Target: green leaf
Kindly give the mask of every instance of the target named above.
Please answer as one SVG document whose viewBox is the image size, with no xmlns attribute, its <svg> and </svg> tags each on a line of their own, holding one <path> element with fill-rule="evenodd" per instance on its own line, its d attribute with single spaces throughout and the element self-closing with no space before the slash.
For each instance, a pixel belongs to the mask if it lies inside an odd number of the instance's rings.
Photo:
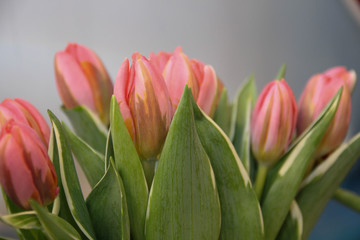
<svg viewBox="0 0 360 240">
<path fill-rule="evenodd" d="M 230 130 L 232 108 L 231 102 L 230 104 L 228 101 L 228 97 L 227 90 L 224 88 L 222 91 L 219 103 L 213 118 L 214 120 L 221 128 L 228 136 L 230 132 Z"/>
<path fill-rule="evenodd" d="M 48 237 L 53 240 L 76 239 L 81 240 L 81 238 L 78 232 L 67 222 L 63 219 L 59 217 L 48 212 L 44 207 L 40 206 L 37 202 L 33 201 L 31 201 L 32 208 L 34 209 L 43 228 Z"/>
<path fill-rule="evenodd" d="M 276 80 L 280 80 L 284 78 L 286 73 L 286 68 L 287 68 L 286 64 L 283 64 L 279 70 L 278 74 L 277 75 Z"/>
<path fill-rule="evenodd" d="M 317 167 L 313 171 L 303 182 L 301 186 L 301 189 L 296 199 L 303 214 L 304 222 L 304 238 L 307 238 L 328 202 L 345 177 L 360 155 L 360 134 L 358 134 L 348 142 L 342 145 L 323 162 Z"/>
<path fill-rule="evenodd" d="M 3 216 L 0 216 L 0 221 L 15 228 L 22 229 L 41 229 L 41 225 L 34 211 L 24 211 L 26 212 L 22 212 Z"/>
<path fill-rule="evenodd" d="M 246 83 L 241 87 L 234 101 L 234 106 L 236 106 L 234 110 L 234 114 L 233 123 L 232 123 L 235 127 L 233 139 L 232 141 L 237 152 L 244 166 L 248 173 L 251 173 L 251 168 L 253 165 L 251 155 L 250 127 L 251 117 L 252 110 L 255 104 L 256 100 L 256 88 L 253 74 L 248 79 Z"/>
<path fill-rule="evenodd" d="M 107 140 L 106 144 L 105 159 L 105 169 L 107 169 L 109 167 L 110 163 L 110 158 L 115 159 L 114 153 L 113 142 L 112 144 L 111 128 L 108 132 Z"/>
<path fill-rule="evenodd" d="M 128 210 L 130 221 L 130 229 L 132 238 L 137 239 L 145 239 L 144 229 L 148 196 L 148 190 L 145 177 L 140 160 L 135 147 L 122 118 L 115 96 L 113 96 L 111 101 L 110 124 L 111 133 L 114 156 L 115 156 L 115 168 L 119 173 L 123 181 L 128 205 Z"/>
<path fill-rule="evenodd" d="M 155 175 L 149 198 L 146 223 L 146 240 L 159 239 L 218 239 L 220 231 L 220 204 L 216 187 L 214 174 L 212 170 L 208 156 L 202 146 L 196 131 L 193 112 L 192 110 L 190 89 L 186 87 L 179 104 L 168 133 Z"/>
<path fill-rule="evenodd" d="M 54 133 L 54 137 L 57 148 L 58 154 L 58 158 L 52 159 L 59 162 L 54 162 L 55 169 L 57 170 L 58 178 L 59 182 L 61 182 L 60 189 L 64 195 L 60 197 L 60 201 L 66 200 L 68 209 L 71 214 L 77 225 L 87 238 L 92 239 L 96 239 L 95 235 L 85 201 L 83 197 L 78 177 L 76 171 L 71 151 L 62 126 L 60 122 L 52 112 L 48 111 Z M 68 215 L 66 219 L 68 219 Z"/>
<path fill-rule="evenodd" d="M 45 235 L 39 230 L 35 229 L 15 229 L 16 232 L 20 240 L 39 240 L 46 239 Z M 3 195 L 5 205 L 8 213 L 11 214 L 20 214 L 24 212 L 25 210 L 19 207 L 10 200 L 10 199 L 2 188 L 0 187 L 2 191 L 2 197 Z"/>
<path fill-rule="evenodd" d="M 71 109 L 67 109 L 63 106 L 62 109 L 69 119 L 77 135 L 97 151 L 104 154 L 106 145 L 106 134 L 107 130 L 99 118 L 90 110 L 84 106 L 78 106 Z"/>
<path fill-rule="evenodd" d="M 193 101 L 193 107 L 197 132 L 204 148 L 211 162 L 215 177 L 221 204 L 221 228 L 220 239 L 262 239 L 264 234 L 264 229 L 260 207 L 255 193 L 251 185 L 251 182 L 245 168 L 239 158 L 230 140 L 220 128 L 206 114 L 202 113 L 198 106 Z"/>
<path fill-rule="evenodd" d="M 334 116 L 340 99 L 342 88 L 333 98 L 326 108 L 307 132 L 301 136 L 296 145 L 292 146 L 279 163 L 272 170 L 272 176 L 270 175 L 267 179 L 262 206 L 265 228 L 265 239 L 271 240 L 275 238 L 279 231 L 286 217 L 292 201 L 295 197 L 302 179 L 316 149 Z"/>
<path fill-rule="evenodd" d="M 104 156 L 95 150 L 89 145 L 72 132 L 66 125 L 64 122 L 62 125 L 72 151 L 76 159 L 80 165 L 88 181 L 93 188 L 103 176 L 105 172 L 105 167 Z"/>
<path fill-rule="evenodd" d="M 290 208 L 290 212 L 288 214 L 284 224 L 277 238 L 277 240 L 290 240 L 288 239 L 295 240 L 302 240 L 303 230 L 303 219 L 301 211 L 298 205 L 295 200 L 293 200 Z"/>
<path fill-rule="evenodd" d="M 87 205 L 94 227 L 98 239 L 130 239 L 130 227 L 125 192 L 121 178 L 115 169 L 112 159 L 110 165 L 105 175 L 92 191 L 86 201 Z"/>
<path fill-rule="evenodd" d="M 347 190 L 339 188 L 334 192 L 333 199 L 334 199 L 345 206 L 351 209 L 360 213 L 360 195 L 352 191 Z"/>
</svg>

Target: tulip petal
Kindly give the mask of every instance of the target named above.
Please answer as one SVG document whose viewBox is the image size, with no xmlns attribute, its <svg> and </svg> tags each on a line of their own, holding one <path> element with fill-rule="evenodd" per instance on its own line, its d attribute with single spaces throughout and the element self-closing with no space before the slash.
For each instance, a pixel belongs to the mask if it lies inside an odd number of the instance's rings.
<svg viewBox="0 0 360 240">
<path fill-rule="evenodd" d="M 95 103 L 92 94 L 91 86 L 89 85 L 88 81 L 79 64 L 71 55 L 64 51 L 61 51 L 56 54 L 55 59 L 55 63 L 57 82 L 57 86 L 62 100 L 67 108 L 72 108 L 77 105 L 82 104 L 87 106 L 94 111 L 96 111 Z"/>
<path fill-rule="evenodd" d="M 214 70 L 211 66 L 208 65 L 204 67 L 204 75 L 199 93 L 198 100 L 197 98 L 197 103 L 200 107 L 207 115 L 211 116 L 214 114 L 218 97 L 217 95 L 218 93 L 218 83 L 216 74 Z"/>
</svg>

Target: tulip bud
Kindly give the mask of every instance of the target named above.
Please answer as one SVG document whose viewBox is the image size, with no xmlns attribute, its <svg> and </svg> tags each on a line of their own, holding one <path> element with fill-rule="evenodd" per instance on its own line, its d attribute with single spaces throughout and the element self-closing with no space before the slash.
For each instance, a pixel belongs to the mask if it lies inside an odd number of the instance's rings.
<svg viewBox="0 0 360 240">
<path fill-rule="evenodd" d="M 292 91 L 283 78 L 281 81 L 276 80 L 272 81 L 264 88 L 259 97 L 256 104 L 252 115 L 251 128 L 251 135 L 252 151 L 256 159 L 261 163 L 268 166 L 273 165 L 285 152 L 292 138 L 296 124 L 297 114 L 296 101 Z"/>
<path fill-rule="evenodd" d="M 126 126 L 134 142 L 140 156 L 144 159 L 156 157 L 160 153 L 169 128 L 172 116 L 172 107 L 170 97 L 164 81 L 161 75 L 147 59 L 136 52 L 133 56 L 133 62 L 129 71 L 129 60 L 125 59 L 121 66 L 116 79 L 114 93 L 116 97 Z"/>
<path fill-rule="evenodd" d="M 29 199 L 33 199 L 44 206 L 50 203 L 54 200 L 58 193 L 56 172 L 47 154 L 47 149 L 35 131 L 28 126 L 16 122 L 12 119 L 4 124 L 1 129 L 0 140 L 0 183 L 3 189 L 13 202 L 25 209 L 30 209 Z"/>
<path fill-rule="evenodd" d="M 161 75 L 168 61 L 172 55 L 172 53 L 160 51 L 158 54 L 152 53 L 150 53 L 149 60 L 152 65 L 158 70 Z"/>
<path fill-rule="evenodd" d="M 8 98 L 3 100 L 0 104 L 0 127 L 12 118 L 16 122 L 18 122 L 27 125 L 35 130 L 38 135 L 46 146 L 48 146 L 50 134 L 50 130 L 45 120 L 37 109 L 31 104 L 25 100 L 19 98 L 15 98 L 14 100 Z"/>
<path fill-rule="evenodd" d="M 340 67 L 335 67 L 322 74 L 317 74 L 311 77 L 306 86 L 302 94 L 298 104 L 299 110 L 299 115 L 297 125 L 297 131 L 299 135 L 308 127 L 309 127 L 326 106 L 339 89 L 343 87 L 342 95 L 339 104 L 337 111 L 315 153 L 315 158 L 320 158 L 328 154 L 338 147 L 342 142 L 346 135 L 350 121 L 351 111 L 351 92 L 355 84 L 356 76 L 354 71 L 348 71 L 344 68 Z"/>
<path fill-rule="evenodd" d="M 165 68 L 163 72 L 163 76 L 170 95 L 173 106 L 174 111 L 175 111 L 182 95 L 182 93 L 186 84 L 191 88 L 192 94 L 195 100 L 198 98 L 199 92 L 199 85 L 195 75 L 191 66 L 191 63 L 187 56 L 183 53 L 181 48 L 179 46 L 174 52 L 167 63 Z"/>
<path fill-rule="evenodd" d="M 55 58 L 55 70 L 57 87 L 61 98 L 66 108 L 73 108 L 79 105 L 84 105 L 93 111 L 99 116 L 103 123 L 107 125 L 109 122 L 109 114 L 110 102 L 113 89 L 112 83 L 105 68 L 100 60 L 93 51 L 79 44 L 73 43 L 69 43 L 65 50 L 57 52 Z"/>
</svg>

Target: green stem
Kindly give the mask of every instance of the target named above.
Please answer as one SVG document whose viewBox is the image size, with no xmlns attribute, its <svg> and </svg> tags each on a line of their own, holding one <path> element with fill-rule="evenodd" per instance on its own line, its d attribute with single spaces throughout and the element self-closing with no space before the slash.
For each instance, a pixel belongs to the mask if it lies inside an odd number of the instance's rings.
<svg viewBox="0 0 360 240">
<path fill-rule="evenodd" d="M 150 190 L 154 175 L 155 171 L 155 166 L 157 159 L 155 158 L 152 158 L 148 159 L 142 159 L 141 161 L 145 176 L 147 183 L 149 191 Z"/>
<path fill-rule="evenodd" d="M 262 194 L 264 185 L 265 182 L 268 169 L 268 166 L 266 166 L 260 163 L 258 166 L 255 183 L 255 191 L 257 196 L 260 202 Z"/>
<path fill-rule="evenodd" d="M 339 189 L 336 190 L 333 196 L 334 199 L 346 206 L 360 213 L 360 196 L 350 191 L 339 188 Z"/>
</svg>

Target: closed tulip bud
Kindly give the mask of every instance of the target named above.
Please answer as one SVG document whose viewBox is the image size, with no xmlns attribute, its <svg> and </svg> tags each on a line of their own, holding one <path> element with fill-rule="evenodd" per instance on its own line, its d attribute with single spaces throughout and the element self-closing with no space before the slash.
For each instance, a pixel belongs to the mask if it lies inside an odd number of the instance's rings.
<svg viewBox="0 0 360 240">
<path fill-rule="evenodd" d="M 13 202 L 25 209 L 30 209 L 29 199 L 33 199 L 42 205 L 46 206 L 54 200 L 58 193 L 56 172 L 48 156 L 46 147 L 33 129 L 26 125 L 10 120 L 2 126 L 0 137 L 0 183 L 3 189 Z"/>
<path fill-rule="evenodd" d="M 168 131 L 173 113 L 170 97 L 163 78 L 159 72 L 155 68 L 146 58 L 138 53 L 133 54 L 133 61 L 129 70 L 129 60 L 125 59 L 121 66 L 116 79 L 114 93 L 116 97 L 126 126 L 134 142 L 140 156 L 144 159 L 154 158 L 160 153 Z"/>
<path fill-rule="evenodd" d="M 343 87 L 342 95 L 339 104 L 337 111 L 315 153 L 315 158 L 320 158 L 330 153 L 340 145 L 346 136 L 350 121 L 351 111 L 351 93 L 356 81 L 356 76 L 354 71 L 348 71 L 344 68 L 340 67 L 335 67 L 321 74 L 317 74 L 311 77 L 306 86 L 302 94 L 298 104 L 299 114 L 297 125 L 297 131 L 299 135 L 308 127 L 309 127 L 341 87 Z"/>
<path fill-rule="evenodd" d="M 67 108 L 73 108 L 79 105 L 84 105 L 96 113 L 105 125 L 109 123 L 109 110 L 111 97 L 113 90 L 112 83 L 106 70 L 101 61 L 93 51 L 79 44 L 73 43 L 69 43 L 65 50 L 57 52 L 55 58 L 55 69 L 57 88 L 64 105 Z"/>
<path fill-rule="evenodd" d="M 252 151 L 256 159 L 261 163 L 268 166 L 273 165 L 285 152 L 292 138 L 296 124 L 297 114 L 296 101 L 292 91 L 283 78 L 281 81 L 275 80 L 269 83 L 262 91 L 258 99 L 252 114 L 251 129 L 251 135 Z"/>
<path fill-rule="evenodd" d="M 19 98 L 15 98 L 14 100 L 8 98 L 3 100 L 0 104 L 0 127 L 12 118 L 16 122 L 22 123 L 27 125 L 34 129 L 45 145 L 48 146 L 50 134 L 50 130 L 45 120 L 37 109 L 31 104 L 25 100 Z"/>
<path fill-rule="evenodd" d="M 199 85 L 194 72 L 192 68 L 191 63 L 187 56 L 185 55 L 179 46 L 174 52 L 167 63 L 165 68 L 163 72 L 163 76 L 170 95 L 173 106 L 174 112 L 180 100 L 185 86 L 186 85 L 191 88 L 192 94 L 195 100 L 198 98 L 199 92 Z"/>
<path fill-rule="evenodd" d="M 223 85 L 221 81 L 217 76 L 212 66 L 208 65 L 204 65 L 202 62 L 192 59 L 191 61 L 193 70 L 197 79 L 199 87 L 199 93 L 198 97 L 196 101 L 199 106 L 205 113 L 211 117 L 214 115 L 216 109 L 220 99 L 223 88 Z"/>
</svg>

